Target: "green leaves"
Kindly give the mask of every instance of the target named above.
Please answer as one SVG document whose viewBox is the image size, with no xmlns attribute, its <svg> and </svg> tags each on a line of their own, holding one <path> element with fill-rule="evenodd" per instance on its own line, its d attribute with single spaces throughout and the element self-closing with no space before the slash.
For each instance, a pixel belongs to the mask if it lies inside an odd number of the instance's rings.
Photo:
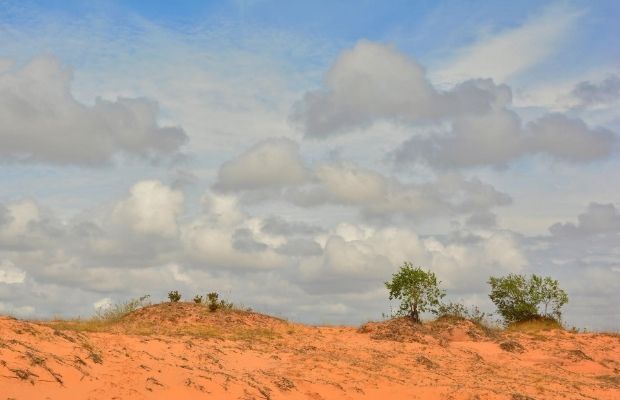
<svg viewBox="0 0 620 400">
<path fill-rule="evenodd" d="M 397 314 L 410 316 L 416 322 L 420 322 L 419 313 L 428 311 L 436 313 L 441 300 L 445 295 L 444 291 L 439 289 L 439 282 L 434 273 L 428 271 L 424 271 L 419 267 L 414 268 L 411 262 L 405 261 L 398 272 L 394 274 L 391 282 L 384 282 L 389 292 L 389 296 L 390 300 L 397 299 L 401 301 L 400 308 Z"/>
<path fill-rule="evenodd" d="M 507 323 L 517 322 L 542 317 L 552 318 L 559 321 L 561 317 L 560 308 L 569 301 L 565 291 L 559 288 L 558 281 L 547 277 L 543 278 L 534 274 L 528 280 L 524 275 L 510 274 L 508 276 L 499 278 L 495 277 L 490 277 L 488 282 L 491 286 L 491 292 L 489 296 Z"/>
</svg>

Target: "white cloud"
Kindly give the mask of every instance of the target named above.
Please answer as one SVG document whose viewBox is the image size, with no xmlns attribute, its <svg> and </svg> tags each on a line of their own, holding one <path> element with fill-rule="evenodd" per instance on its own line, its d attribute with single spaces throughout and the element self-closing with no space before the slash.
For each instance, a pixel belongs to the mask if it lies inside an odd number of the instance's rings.
<svg viewBox="0 0 620 400">
<path fill-rule="evenodd" d="M 135 183 L 130 190 L 130 196 L 126 199 L 119 202 L 114 209 L 112 215 L 119 225 L 126 225 L 136 232 L 148 234 L 156 234 L 166 236 L 171 236 L 175 234 L 177 230 L 176 218 L 182 210 L 184 197 L 182 192 L 174 190 L 164 185 L 162 182 L 154 180 L 148 180 Z"/>
<path fill-rule="evenodd" d="M 491 78 L 498 82 L 504 82 L 545 60 L 566 43 L 566 39 L 583 13 L 574 9 L 557 6 L 553 6 L 532 17 L 519 27 L 505 30 L 499 33 L 482 35 L 475 43 L 459 50 L 457 56 L 444 67 L 433 74 L 433 81 L 454 83 L 473 78 Z"/>
<path fill-rule="evenodd" d="M 290 119 L 301 128 L 307 137 L 323 138 L 357 128 L 368 126 L 377 121 L 386 120 L 408 123 L 419 123 L 432 122 L 463 113 L 476 113 L 488 110 L 493 106 L 503 105 L 511 99 L 510 90 L 505 86 L 498 86 L 489 80 L 471 80 L 463 83 L 446 92 L 440 92 L 426 79 L 424 69 L 413 59 L 398 51 L 394 47 L 361 40 L 354 48 L 344 51 L 326 74 L 324 88 L 307 92 L 301 100 L 295 104 Z"/>
<path fill-rule="evenodd" d="M 557 223 L 548 228 L 553 235 L 564 236 L 583 236 L 595 234 L 599 234 L 612 233 L 616 232 L 620 233 L 620 211 L 612 204 L 590 203 L 585 211 L 579 215 L 577 224 L 571 223 Z"/>
<path fill-rule="evenodd" d="M 219 169 L 217 182 L 215 187 L 222 190 L 234 190 L 279 187 L 303 182 L 306 178 L 307 172 L 299 153 L 298 145 L 294 141 L 284 138 L 274 138 L 261 141 L 234 159 L 224 163 Z"/>
<path fill-rule="evenodd" d="M 202 215 L 183 227 L 182 231 L 181 240 L 190 260 L 200 263 L 206 263 L 213 267 L 239 269 L 263 269 L 282 268 L 288 264 L 287 258 L 275 251 L 274 247 L 283 244 L 282 240 L 274 239 L 261 232 L 262 221 L 250 217 L 240 209 L 234 196 L 211 193 L 205 196 L 204 200 L 205 206 Z"/>
<path fill-rule="evenodd" d="M 507 232 L 491 232 L 483 236 L 449 237 L 434 236 L 421 237 L 412 230 L 403 228 L 375 228 L 341 223 L 323 238 L 325 249 L 323 256 L 304 259 L 300 265 L 302 284 L 311 291 L 324 292 L 360 291 L 364 288 L 375 287 L 391 276 L 404 261 L 408 260 L 436 272 L 447 288 L 459 292 L 475 292 L 483 287 L 489 275 L 521 271 L 528 265 L 528 261 L 514 235 Z"/>
<path fill-rule="evenodd" d="M 7 223 L 2 228 L 2 232 L 6 235 L 22 235 L 28 233 L 32 228 L 31 224 L 38 222 L 40 219 L 40 211 L 38 206 L 33 200 L 23 200 L 9 204 L 6 208 L 8 219 Z"/>
<path fill-rule="evenodd" d="M 316 182 L 297 188 L 292 188 L 285 192 L 285 197 L 294 204 L 304 207 L 311 207 L 326 204 L 336 204 L 357 207 L 365 218 L 387 222 L 394 217 L 407 217 L 417 219 L 425 219 L 443 215 L 455 215 L 486 211 L 493 207 L 510 204 L 510 197 L 477 179 L 467 179 L 457 174 L 445 174 L 433 181 L 422 183 L 404 183 L 395 178 L 390 178 L 350 163 L 322 164 L 316 168 Z"/>
<path fill-rule="evenodd" d="M 112 299 L 109 297 L 105 297 L 100 299 L 93 303 L 93 308 L 97 310 L 104 310 L 111 307 L 113 303 Z"/>
<path fill-rule="evenodd" d="M 23 283 L 26 277 L 26 272 L 18 268 L 9 260 L 2 260 L 0 263 L 0 283 L 9 284 L 19 284 Z"/>
<path fill-rule="evenodd" d="M 3 122 L 0 128 L 0 158 L 8 161 L 96 166 L 108 163 L 118 154 L 152 159 L 176 154 L 187 139 L 183 130 L 177 127 L 162 127 L 157 124 L 158 107 L 155 102 L 142 98 L 120 98 L 112 102 L 98 98 L 92 106 L 82 104 L 75 100 L 70 90 L 71 72 L 63 68 L 54 57 L 37 57 L 19 69 L 6 68 L 0 74 L 0 118 Z"/>
<path fill-rule="evenodd" d="M 423 137 L 415 136 L 405 142 L 391 154 L 395 162 L 402 165 L 423 161 L 436 168 L 465 168 L 481 166 L 504 167 L 524 156 L 542 155 L 556 161 L 571 163 L 585 163 L 607 159 L 617 150 L 618 136 L 606 128 L 591 128 L 580 119 L 567 117 L 561 114 L 546 114 L 524 126 L 516 113 L 503 109 L 487 114 L 464 116 L 455 119 L 447 133 Z"/>
</svg>

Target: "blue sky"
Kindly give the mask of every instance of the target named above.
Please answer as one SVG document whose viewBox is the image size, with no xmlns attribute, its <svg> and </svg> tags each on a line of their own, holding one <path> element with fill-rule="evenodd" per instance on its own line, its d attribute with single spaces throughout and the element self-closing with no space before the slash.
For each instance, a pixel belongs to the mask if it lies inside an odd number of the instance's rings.
<svg viewBox="0 0 620 400">
<path fill-rule="evenodd" d="M 261 310 L 303 321 L 353 323 L 378 317 L 390 307 L 382 284 L 405 259 L 436 271 L 452 298 L 491 311 L 486 278 L 507 273 L 544 273 L 557 277 L 572 297 L 565 314 L 567 323 L 592 329 L 617 329 L 620 282 L 620 190 L 618 146 L 620 91 L 620 6 L 614 1 L 509 2 L 300 1 L 228 1 L 224 2 L 105 1 L 0 1 L 0 259 L 0 312 L 26 316 L 87 315 L 100 306 L 147 293 L 161 299 L 174 288 L 189 296 L 213 290 Z"/>
</svg>

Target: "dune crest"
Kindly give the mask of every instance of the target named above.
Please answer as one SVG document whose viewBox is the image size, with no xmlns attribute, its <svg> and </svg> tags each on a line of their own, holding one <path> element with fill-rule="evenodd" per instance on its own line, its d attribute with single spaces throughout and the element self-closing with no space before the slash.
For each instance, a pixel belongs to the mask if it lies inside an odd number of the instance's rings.
<svg viewBox="0 0 620 400">
<path fill-rule="evenodd" d="M 72 323 L 24 321 L 0 316 L 0 400 L 63 399 L 167 399 L 175 398 L 208 399 L 487 399 L 620 399 L 620 335 L 599 333 L 576 333 L 559 330 L 521 332 L 489 331 L 469 321 L 440 320 L 415 326 L 403 318 L 366 324 L 361 327 L 318 327 L 303 325 L 248 311 L 229 310 L 210 313 L 206 307 L 190 303 L 164 303 L 138 309 L 111 326 L 91 328 Z"/>
</svg>

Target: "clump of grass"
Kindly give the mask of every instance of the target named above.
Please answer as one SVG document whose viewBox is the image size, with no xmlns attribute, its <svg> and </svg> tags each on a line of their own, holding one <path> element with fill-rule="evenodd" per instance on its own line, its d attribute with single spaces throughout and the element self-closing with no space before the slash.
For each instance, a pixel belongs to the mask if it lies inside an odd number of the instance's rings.
<svg viewBox="0 0 620 400">
<path fill-rule="evenodd" d="M 149 300 L 150 296 L 149 294 L 137 298 L 131 299 L 127 301 L 109 306 L 111 307 L 97 309 L 94 318 L 95 319 L 103 323 L 114 323 L 120 321 L 125 316 L 132 312 L 151 304 Z"/>
<path fill-rule="evenodd" d="M 131 299 L 127 301 L 115 304 L 104 308 L 102 307 L 97 309 L 94 316 L 87 319 L 54 320 L 47 323 L 56 329 L 63 330 L 83 331 L 94 332 L 104 330 L 114 324 L 119 322 L 125 316 L 141 308 L 151 305 L 151 302 L 149 301 L 150 295 L 147 294 L 138 298 Z"/>
</svg>

